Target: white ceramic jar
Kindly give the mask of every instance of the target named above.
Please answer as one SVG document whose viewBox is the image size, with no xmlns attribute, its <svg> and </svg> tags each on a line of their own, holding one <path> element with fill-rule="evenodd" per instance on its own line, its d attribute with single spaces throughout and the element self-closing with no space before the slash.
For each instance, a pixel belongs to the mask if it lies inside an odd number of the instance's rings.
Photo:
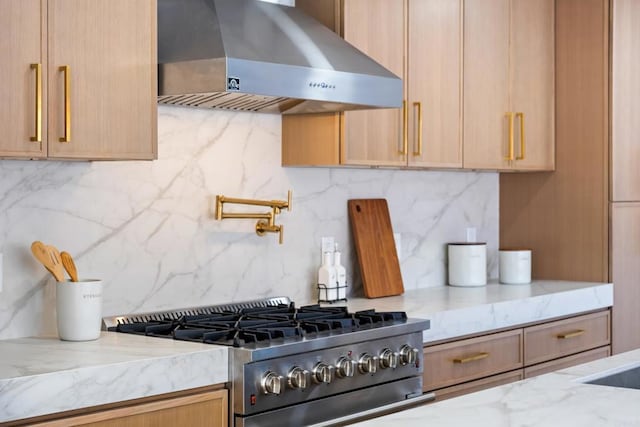
<svg viewBox="0 0 640 427">
<path fill-rule="evenodd" d="M 483 286 L 487 284 L 486 243 L 448 243 L 448 268 L 449 278 L 448 283 L 453 286 L 470 287 Z"/>
<path fill-rule="evenodd" d="M 75 282 L 68 281 L 56 283 L 56 308 L 58 332 L 60 339 L 68 341 L 86 341 L 98 339 L 101 331 L 102 313 L 102 281 L 92 279 Z"/>
<path fill-rule="evenodd" d="M 499 282 L 505 284 L 527 284 L 531 282 L 531 261 L 532 259 L 531 250 L 527 249 L 499 249 Z"/>
</svg>

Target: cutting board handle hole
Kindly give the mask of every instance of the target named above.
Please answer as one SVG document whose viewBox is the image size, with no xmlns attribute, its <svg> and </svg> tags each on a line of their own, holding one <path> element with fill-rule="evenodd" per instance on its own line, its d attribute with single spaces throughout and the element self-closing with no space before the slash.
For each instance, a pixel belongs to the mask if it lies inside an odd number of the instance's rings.
<svg viewBox="0 0 640 427">
<path fill-rule="evenodd" d="M 357 212 L 361 212 L 361 210 L 360 205 L 356 205 L 356 210 Z"/>
</svg>

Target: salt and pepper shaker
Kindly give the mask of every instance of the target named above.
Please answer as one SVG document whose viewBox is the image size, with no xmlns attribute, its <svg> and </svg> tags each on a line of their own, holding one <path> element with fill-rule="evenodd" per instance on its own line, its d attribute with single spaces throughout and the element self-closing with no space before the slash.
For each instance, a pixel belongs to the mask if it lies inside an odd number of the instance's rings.
<svg viewBox="0 0 640 427">
<path fill-rule="evenodd" d="M 346 269 L 341 263 L 341 254 L 338 249 L 337 242 L 334 247 L 334 252 L 325 251 L 323 254 L 323 260 L 318 272 L 318 302 L 334 302 L 340 300 L 346 301 Z"/>
</svg>

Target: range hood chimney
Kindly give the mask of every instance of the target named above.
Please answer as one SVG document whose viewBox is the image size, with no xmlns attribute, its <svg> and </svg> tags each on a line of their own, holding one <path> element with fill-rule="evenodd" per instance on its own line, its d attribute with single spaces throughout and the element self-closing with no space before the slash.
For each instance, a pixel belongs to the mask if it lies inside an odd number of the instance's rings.
<svg viewBox="0 0 640 427">
<path fill-rule="evenodd" d="M 310 113 L 380 108 L 397 108 L 402 106 L 402 80 L 341 38 L 323 25 L 296 8 L 274 3 L 291 2 L 293 0 L 158 0 L 158 42 L 159 104 L 290 114 Z"/>
</svg>

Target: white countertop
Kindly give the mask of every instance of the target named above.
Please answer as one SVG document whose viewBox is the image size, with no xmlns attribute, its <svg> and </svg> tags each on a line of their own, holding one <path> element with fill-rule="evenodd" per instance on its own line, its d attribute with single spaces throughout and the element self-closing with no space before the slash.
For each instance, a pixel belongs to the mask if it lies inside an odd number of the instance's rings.
<svg viewBox="0 0 640 427">
<path fill-rule="evenodd" d="M 503 285 L 495 283 L 480 287 L 457 287 L 447 286 L 408 291 L 404 295 L 377 299 L 357 298 L 348 300 L 349 310 L 362 310 L 374 307 L 380 311 L 406 311 L 410 317 L 431 319 L 431 328 L 423 333 L 423 341 L 427 343 L 437 341 L 540 321 L 613 306 L 613 285 L 601 283 L 557 281 L 535 281 L 527 285 Z"/>
<path fill-rule="evenodd" d="M 56 338 L 29 338 L 0 341 L 0 422 L 25 418 L 155 395 L 220 383 L 228 381 L 228 347 L 104 332 L 98 341 L 72 343 L 61 341 Z M 402 296 L 374 299 L 357 298 L 349 300 L 348 305 L 351 310 L 374 308 L 380 311 L 406 311 L 410 317 L 431 319 L 431 329 L 424 333 L 425 342 L 429 342 L 559 317 L 612 306 L 613 288 L 612 284 L 544 281 L 527 285 L 490 285 L 479 288 L 464 288 L 442 287 L 408 291 Z"/>
<path fill-rule="evenodd" d="M 57 337 L 45 338 L 28 338 L 0 341 L 0 422 L 116 402 L 226 382 L 228 378 L 228 352 L 226 347 L 115 333 L 103 332 L 99 340 L 84 342 L 72 342 L 60 341 Z"/>
<path fill-rule="evenodd" d="M 640 349 L 526 380 L 478 392 L 385 416 L 354 425 L 362 427 L 386 427 L 392 425 L 401 425 L 405 427 L 422 427 L 427 425 L 431 427 L 502 426 L 569 427 L 640 426 L 640 390 L 585 384 L 581 383 L 586 377 L 599 376 L 626 366 L 637 366 L 640 361 Z"/>
</svg>

